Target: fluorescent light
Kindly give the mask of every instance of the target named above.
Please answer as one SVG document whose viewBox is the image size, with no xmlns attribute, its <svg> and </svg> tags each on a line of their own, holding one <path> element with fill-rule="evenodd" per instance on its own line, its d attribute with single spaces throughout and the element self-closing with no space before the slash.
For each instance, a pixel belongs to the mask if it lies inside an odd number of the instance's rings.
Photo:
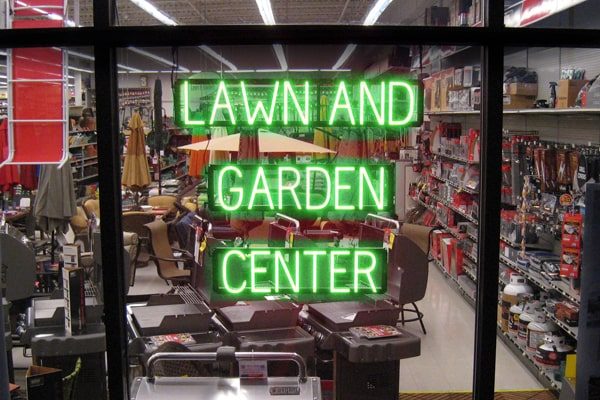
<svg viewBox="0 0 600 400">
<path fill-rule="evenodd" d="M 172 72 L 168 70 L 136 70 L 134 71 L 118 71 L 119 74 L 169 74 Z M 188 73 L 193 74 L 204 72 L 201 70 L 193 70 L 188 72 Z"/>
<path fill-rule="evenodd" d="M 0 79 L 5 79 L 8 77 L 5 75 L 0 75 Z"/>
<path fill-rule="evenodd" d="M 337 70 L 338 69 L 344 64 L 354 51 L 358 45 L 354 44 L 349 44 L 351 45 L 347 45 L 347 46 L 342 54 L 332 68 L 333 70 Z"/>
<path fill-rule="evenodd" d="M 378 19 L 385 10 L 392 2 L 394 0 L 378 0 L 373 6 L 367 15 L 362 25 L 369 26 L 374 25 Z"/>
<path fill-rule="evenodd" d="M 96 60 L 93 56 L 86 54 L 70 50 L 67 50 L 68 54 L 71 55 L 84 59 L 92 61 Z M 131 67 L 121 64 L 117 64 L 118 67 L 129 71 L 139 71 L 139 69 Z M 54 48 L 57 49 L 59 48 Z"/>
<path fill-rule="evenodd" d="M 370 26 L 374 25 L 386 8 L 391 4 L 393 0 L 377 0 L 373 7 L 369 11 L 363 22 L 363 26 Z M 332 68 L 335 70 L 340 68 L 347 60 L 353 53 L 357 46 L 356 44 L 351 44 L 346 47 L 344 51 L 340 57 L 336 62 Z"/>
<path fill-rule="evenodd" d="M 270 0 L 255 0 L 264 23 L 267 25 L 274 25 L 276 24 Z"/>
<path fill-rule="evenodd" d="M 282 45 L 280 44 L 274 44 L 273 47 L 279 63 L 281 67 L 281 69 L 286 70 L 288 69 L 288 65 L 287 62 Z"/>
<path fill-rule="evenodd" d="M 50 13 L 44 10 L 37 7 L 32 7 L 28 4 L 22 1 L 18 0 L 15 3 L 23 7 L 31 7 L 31 10 L 36 12 L 40 14 L 46 15 L 50 20 L 64 20 L 64 22 L 67 26 L 72 27 L 78 26 L 77 25 L 74 21 L 66 19 L 62 16 L 54 13 Z"/>
<path fill-rule="evenodd" d="M 238 69 L 235 65 L 228 60 L 223 57 L 207 45 L 202 45 L 198 47 L 200 49 L 214 58 L 218 61 L 225 65 L 229 68 L 234 71 L 237 71 Z"/>
<path fill-rule="evenodd" d="M 171 61 L 159 56 L 141 49 L 133 47 L 131 47 L 127 48 L 131 51 L 141 55 L 145 56 L 161 63 L 170 67 L 176 67 L 176 65 Z M 179 65 L 178 70 L 184 72 L 190 72 L 190 70 L 184 67 L 180 66 Z"/>
<path fill-rule="evenodd" d="M 92 74 L 95 72 L 92 70 L 86 69 L 70 66 L 68 66 L 68 69 L 76 71 L 83 72 L 90 74 Z"/>
<path fill-rule="evenodd" d="M 161 11 L 152 4 L 146 0 L 129 0 L 133 3 L 164 24 L 173 26 L 178 25 L 176 21 Z"/>
</svg>

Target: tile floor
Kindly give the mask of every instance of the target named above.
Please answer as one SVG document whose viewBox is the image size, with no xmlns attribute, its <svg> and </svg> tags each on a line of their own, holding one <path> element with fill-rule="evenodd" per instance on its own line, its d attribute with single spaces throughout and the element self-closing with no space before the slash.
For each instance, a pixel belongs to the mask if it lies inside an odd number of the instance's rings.
<svg viewBox="0 0 600 400">
<path fill-rule="evenodd" d="M 474 310 L 463 298 L 450 287 L 441 273 L 432 265 L 430 272 L 426 298 L 417 304 L 424 313 L 427 335 L 423 335 L 417 322 L 408 323 L 405 328 L 421 337 L 422 341 L 422 352 L 420 357 L 401 361 L 400 386 L 401 391 L 458 391 L 471 390 L 474 340 Z M 502 342 L 497 340 L 496 386 L 497 390 L 516 389 L 539 389 L 543 387 L 521 363 Z M 138 269 L 135 286 L 131 288 L 129 294 L 161 293 L 168 291 L 168 286 L 158 277 L 155 267 L 153 265 Z"/>
</svg>

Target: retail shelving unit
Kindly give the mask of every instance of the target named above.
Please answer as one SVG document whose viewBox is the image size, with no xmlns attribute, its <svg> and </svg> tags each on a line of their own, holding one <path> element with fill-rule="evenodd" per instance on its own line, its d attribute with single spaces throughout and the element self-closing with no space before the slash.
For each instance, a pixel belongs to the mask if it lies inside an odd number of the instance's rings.
<svg viewBox="0 0 600 400">
<path fill-rule="evenodd" d="M 85 186 L 98 181 L 98 167 L 97 144 L 97 131 L 75 131 L 70 133 L 70 144 L 69 149 L 71 156 L 70 164 L 73 174 L 73 181 L 76 187 L 77 197 L 81 197 L 85 195 Z"/>
<path fill-rule="evenodd" d="M 600 108 L 571 108 L 505 109 L 504 113 L 504 128 L 518 131 L 523 129 L 540 131 L 540 140 L 564 143 L 570 145 L 597 145 L 600 132 Z M 525 66 L 539 71 L 539 93 L 535 98 L 549 98 L 550 91 L 546 84 L 550 81 L 558 81 L 557 72 L 562 67 L 584 67 L 588 81 L 600 73 L 600 60 L 596 54 L 586 54 L 591 50 L 575 49 L 506 48 L 505 65 Z M 431 189 L 444 184 L 450 190 L 457 190 L 477 196 L 478 192 L 464 187 L 458 182 L 431 173 L 414 200 L 436 215 L 433 225 L 470 247 L 477 245 L 477 237 L 475 231 L 461 232 L 439 220 L 436 206 L 438 202 L 454 212 L 456 219 L 470 221 L 478 229 L 478 220 L 470 213 L 466 213 L 443 199 Z M 466 65 L 476 65 L 480 59 L 480 49 L 475 47 L 446 47 L 428 50 L 423 60 L 413 59 L 412 70 L 418 73 L 442 71 L 451 67 L 461 68 Z M 501 254 L 499 265 L 501 272 L 510 269 L 524 276 L 531 286 L 541 291 L 550 293 L 556 298 L 580 305 L 580 296 L 566 280 L 550 278 L 533 269 L 525 268 L 516 263 L 515 257 L 508 258 Z M 562 384 L 537 364 L 523 346 L 499 328 L 498 336 L 539 380 L 544 386 L 559 392 Z M 425 121 L 435 122 L 459 122 L 463 128 L 479 129 L 481 112 L 477 109 L 425 110 Z M 450 150 L 430 155 L 434 161 L 463 164 L 467 168 L 480 163 L 476 160 L 470 160 L 463 154 L 458 155 Z M 578 338 L 578 328 L 559 320 L 551 310 L 544 309 L 547 318 L 556 324 L 567 338 L 575 342 Z M 447 278 L 447 282 L 473 305 L 473 299 L 465 295 L 466 291 L 459 284 L 461 276 L 452 276 L 435 258 L 432 263 Z M 478 259 L 464 251 L 465 259 L 463 267 L 464 277 L 476 283 L 476 270 L 471 263 Z M 510 254 L 515 254 L 521 250 L 521 243 L 502 235 L 499 245 L 503 248 L 512 248 Z M 535 244 L 527 243 L 523 247 L 528 251 L 549 248 L 547 244 Z M 503 197 L 503 208 L 510 210 L 518 209 L 514 199 L 506 203 Z M 569 7 L 592 7 L 588 2 L 569 2 Z M 514 8 L 525 7 L 522 1 L 506 10 L 507 15 L 512 13 Z M 497 288 L 502 291 L 506 282 L 501 280 Z M 559 7 L 554 11 L 567 15 L 566 10 Z M 544 24 L 539 20 L 529 26 Z M 583 279 L 585 279 L 585 265 Z"/>
</svg>

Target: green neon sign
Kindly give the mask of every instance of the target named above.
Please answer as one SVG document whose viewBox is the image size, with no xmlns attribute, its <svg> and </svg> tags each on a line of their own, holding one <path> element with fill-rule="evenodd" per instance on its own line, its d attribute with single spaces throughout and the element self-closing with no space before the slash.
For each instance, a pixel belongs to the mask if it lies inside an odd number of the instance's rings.
<svg viewBox="0 0 600 400">
<path fill-rule="evenodd" d="M 417 81 L 391 77 L 386 79 L 334 81 L 328 80 L 226 80 L 198 80 L 194 79 L 177 81 L 175 91 L 175 115 L 178 125 L 186 127 L 212 126 L 271 127 L 283 126 L 358 127 L 398 127 L 419 126 L 422 121 L 422 88 Z"/>
<path fill-rule="evenodd" d="M 385 293 L 387 289 L 387 256 L 384 248 L 330 248 L 314 249 L 292 248 L 216 248 L 213 253 L 213 289 L 215 293 L 239 297 L 258 297 L 268 295 L 301 294 L 334 294 L 352 296 L 363 294 L 378 294 Z"/>
<path fill-rule="evenodd" d="M 358 164 L 296 165 L 288 164 L 235 164 L 211 165 L 208 170 L 208 203 L 211 210 L 220 211 L 266 211 L 279 212 L 291 215 L 318 214 L 325 212 L 345 212 L 349 211 L 372 212 L 388 212 L 394 209 L 395 171 L 393 164 Z"/>
</svg>

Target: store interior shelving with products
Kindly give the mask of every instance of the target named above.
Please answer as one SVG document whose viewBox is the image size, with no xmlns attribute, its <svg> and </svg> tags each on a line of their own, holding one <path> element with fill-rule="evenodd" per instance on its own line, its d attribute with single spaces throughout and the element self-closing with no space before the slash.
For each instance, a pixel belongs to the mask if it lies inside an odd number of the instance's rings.
<svg viewBox="0 0 600 400">
<path fill-rule="evenodd" d="M 564 348 L 576 353 L 578 333 L 576 316 L 580 306 L 579 287 L 589 267 L 581 264 L 581 226 L 579 220 L 584 207 L 581 192 L 586 180 L 593 178 L 600 149 L 600 105 L 594 99 L 598 84 L 587 87 L 587 99 L 582 100 L 579 92 L 586 82 L 593 81 L 600 73 L 600 51 L 588 49 L 532 48 L 510 48 L 505 51 L 505 91 L 502 200 L 503 210 L 500 247 L 499 318 L 498 336 L 539 379 L 544 386 L 560 392 L 563 377 L 558 370 L 546 367 L 538 356 L 508 332 L 503 318 L 510 317 L 509 308 L 513 306 L 524 308 L 526 303 L 540 301 L 536 310 L 549 325 L 551 337 L 564 343 Z M 469 170 L 479 170 L 478 146 L 480 123 L 479 97 L 484 95 L 475 84 L 480 50 L 468 47 L 449 47 L 421 50 L 423 61 L 413 57 L 413 71 L 425 74 L 425 124 L 417 134 L 422 145 L 418 164 L 422 169 L 413 191 L 414 200 L 427 211 L 422 218 L 424 224 L 435 226 L 431 258 L 435 266 L 471 305 L 475 304 L 478 221 L 478 178 L 468 176 Z M 521 296 L 508 304 L 504 291 L 512 273 L 522 276 L 533 294 Z M 576 81 L 571 78 L 584 72 L 585 76 Z"/>
</svg>

